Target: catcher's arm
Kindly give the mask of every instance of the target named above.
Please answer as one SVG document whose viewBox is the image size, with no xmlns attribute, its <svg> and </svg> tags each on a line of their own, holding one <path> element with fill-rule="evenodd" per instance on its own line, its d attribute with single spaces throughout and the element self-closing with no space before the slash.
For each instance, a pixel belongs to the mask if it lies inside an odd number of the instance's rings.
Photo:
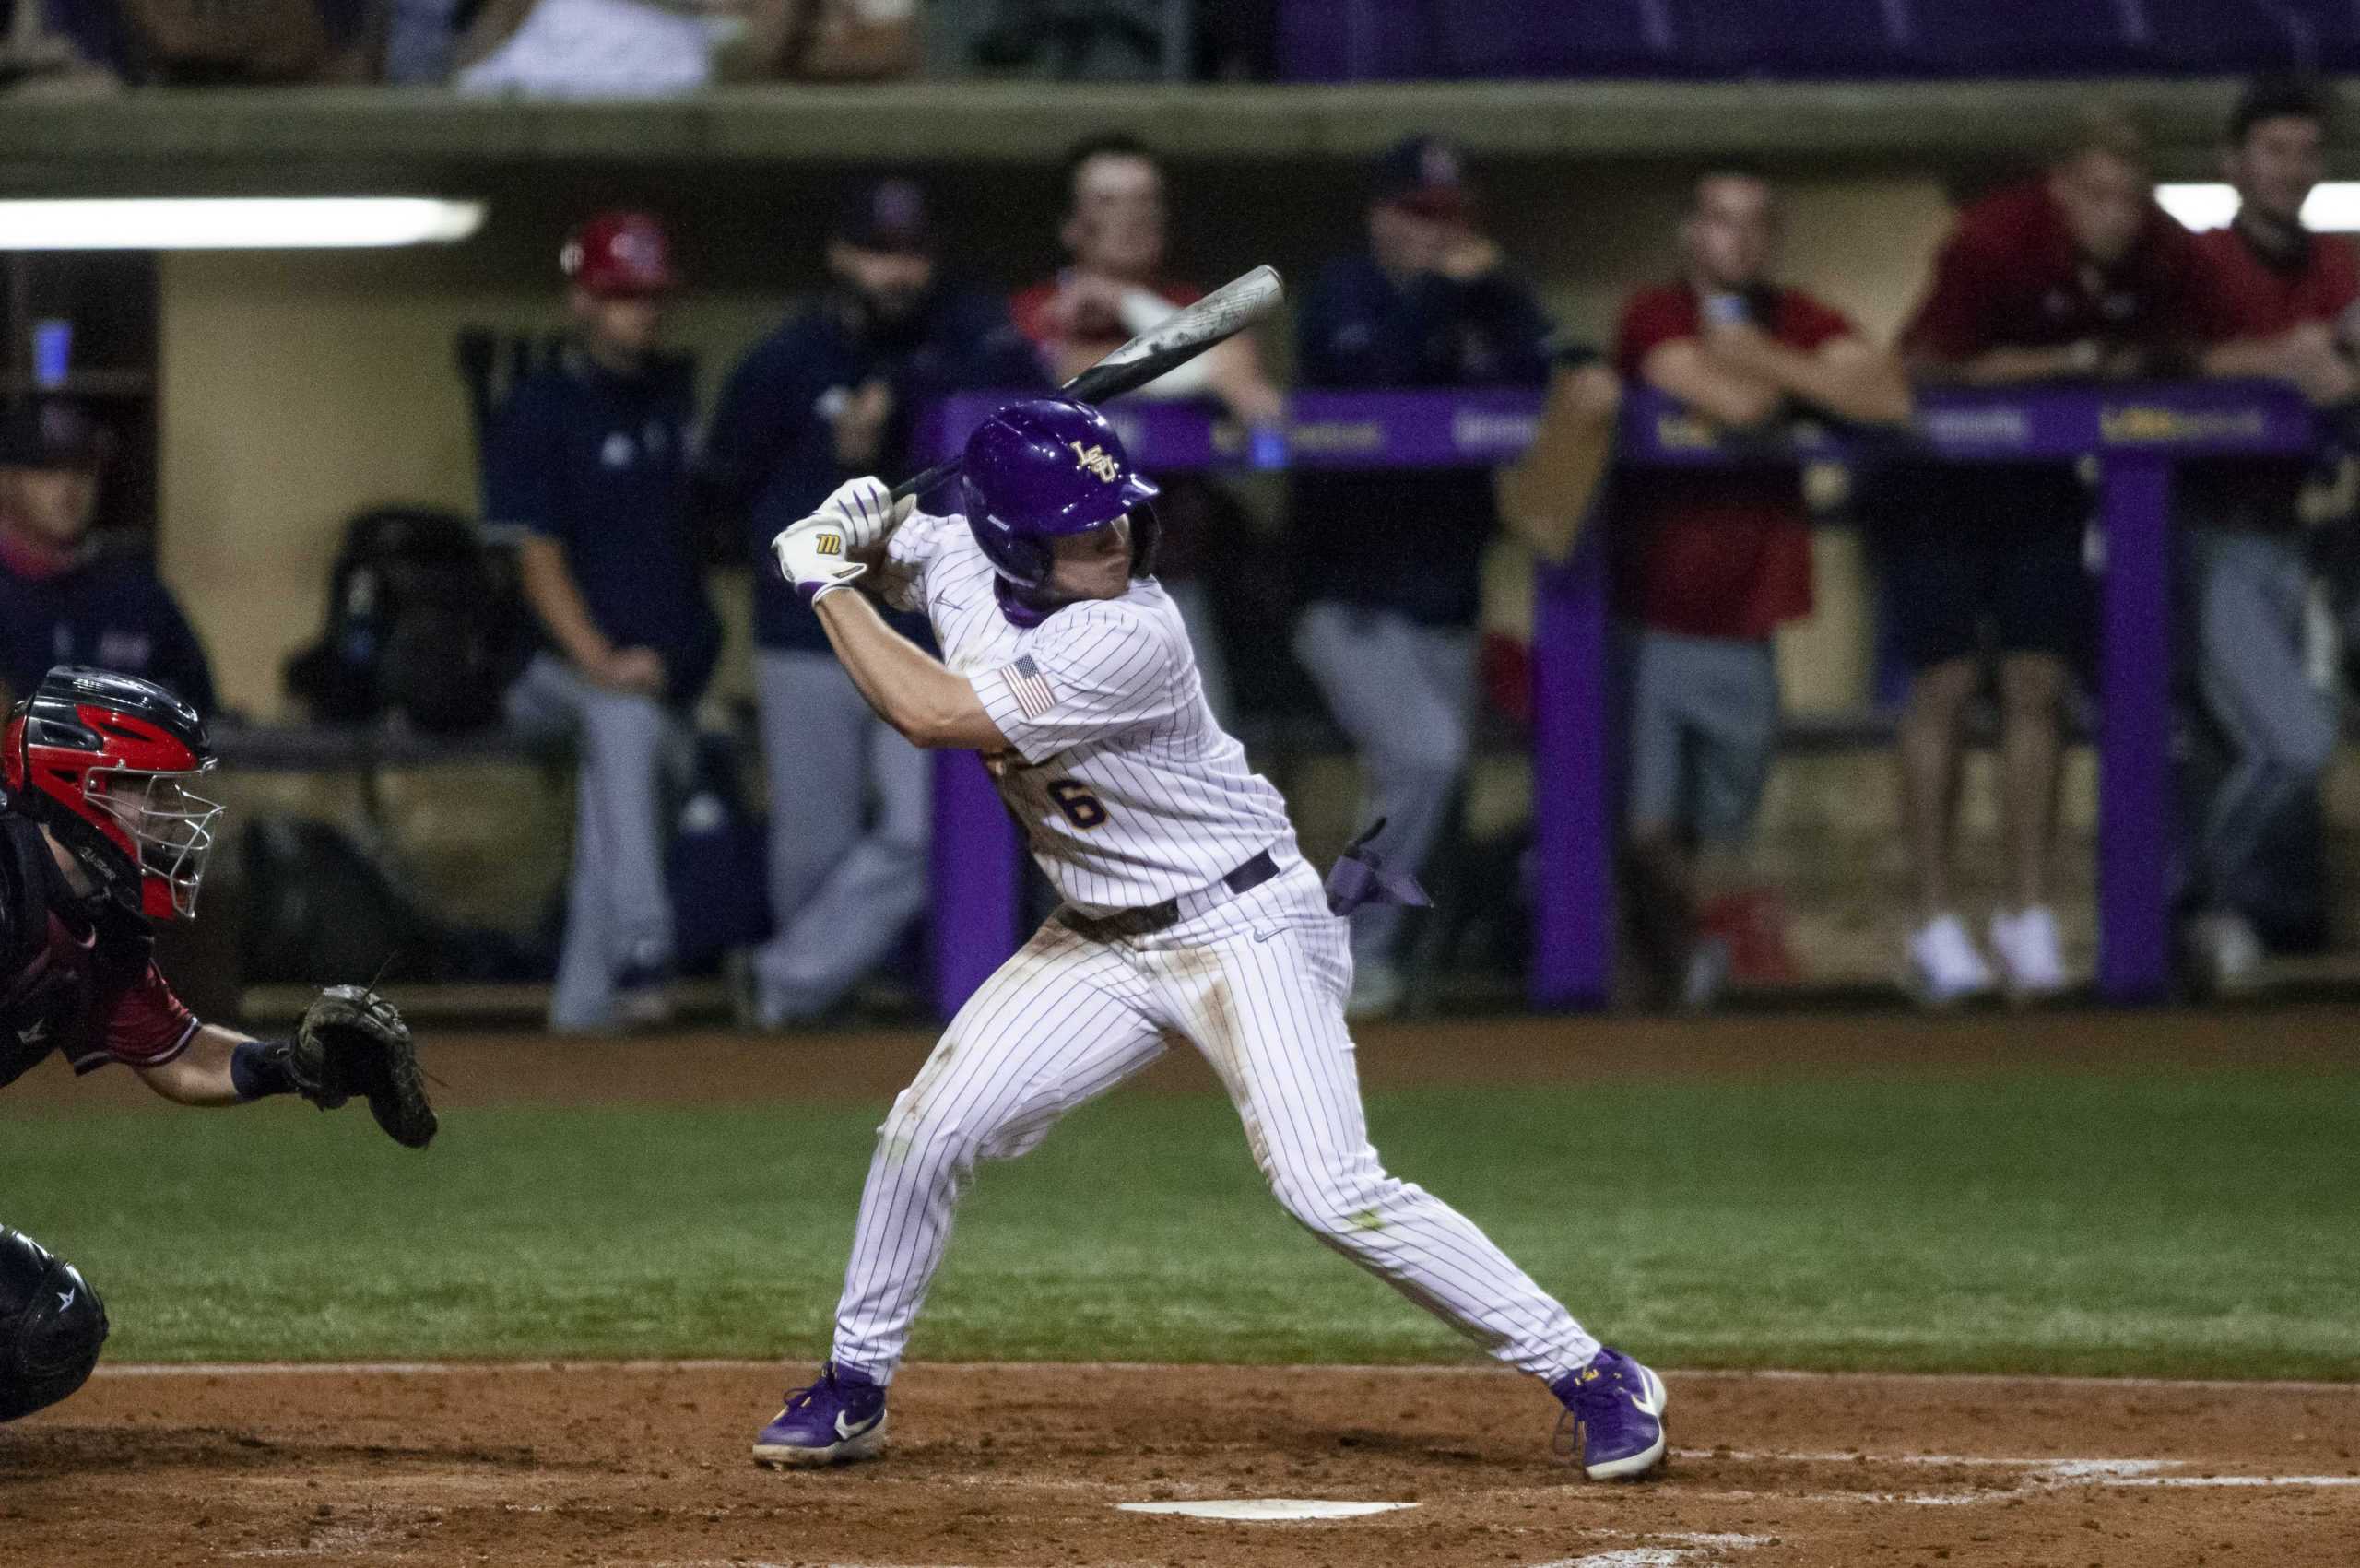
<svg viewBox="0 0 2360 1568">
<path fill-rule="evenodd" d="M 245 1102 L 237 1088 L 233 1072 L 234 1055 L 242 1047 L 258 1044 L 248 1037 L 217 1026 L 201 1026 L 180 1055 L 162 1064 L 136 1069 L 143 1081 L 157 1093 L 178 1103 L 195 1106 L 226 1106 Z"/>
<path fill-rule="evenodd" d="M 216 1026 L 201 1026 L 180 1055 L 168 1062 L 137 1070 L 148 1086 L 168 1099 L 194 1106 L 228 1106 L 292 1092 L 324 1110 L 337 1109 L 356 1095 L 365 1100 L 386 1135 L 409 1147 L 425 1147 L 438 1129 L 409 1032 L 390 1002 L 365 987 L 341 986 L 329 989 L 308 1009 L 291 1040 L 258 1041 Z"/>
</svg>

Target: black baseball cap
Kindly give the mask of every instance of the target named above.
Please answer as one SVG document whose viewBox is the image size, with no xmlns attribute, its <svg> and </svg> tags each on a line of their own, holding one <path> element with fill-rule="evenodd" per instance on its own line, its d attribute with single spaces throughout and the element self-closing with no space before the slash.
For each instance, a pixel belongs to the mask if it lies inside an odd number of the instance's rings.
<svg viewBox="0 0 2360 1568">
<path fill-rule="evenodd" d="M 22 399 L 10 405 L 0 418 L 0 466 L 58 470 L 95 471 L 103 465 L 111 446 L 107 433 L 80 406 L 61 397 Z"/>
<path fill-rule="evenodd" d="M 1467 178 L 1463 155 L 1454 144 L 1436 135 L 1416 135 L 1398 142 L 1379 158 L 1371 174 L 1371 201 L 1400 206 L 1425 216 L 1441 218 L 1464 218 L 1474 203 Z"/>
<path fill-rule="evenodd" d="M 897 177 L 876 181 L 856 190 L 840 206 L 831 237 L 863 250 L 932 255 L 937 246 L 926 190 L 914 180 Z"/>
</svg>

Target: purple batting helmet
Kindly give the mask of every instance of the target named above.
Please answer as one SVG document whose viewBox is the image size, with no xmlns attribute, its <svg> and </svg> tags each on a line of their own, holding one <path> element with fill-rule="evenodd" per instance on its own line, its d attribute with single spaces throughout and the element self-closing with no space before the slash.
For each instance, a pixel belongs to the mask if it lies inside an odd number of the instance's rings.
<svg viewBox="0 0 2360 1568">
<path fill-rule="evenodd" d="M 1117 434 L 1097 408 L 1069 400 L 1044 398 L 1017 402 L 998 410 L 975 429 L 965 444 L 960 491 L 970 531 L 999 573 L 1021 589 L 1038 589 L 1047 581 L 1053 563 L 1052 538 L 1085 533 L 1112 524 L 1158 495 L 1157 485 L 1133 471 Z M 1144 571 L 1151 554 L 1152 530 L 1134 525 L 1134 570 Z"/>
</svg>

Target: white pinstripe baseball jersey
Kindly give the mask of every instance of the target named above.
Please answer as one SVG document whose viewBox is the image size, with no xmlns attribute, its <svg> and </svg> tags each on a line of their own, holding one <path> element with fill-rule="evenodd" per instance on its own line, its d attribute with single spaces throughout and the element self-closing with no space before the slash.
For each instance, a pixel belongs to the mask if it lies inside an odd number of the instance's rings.
<svg viewBox="0 0 2360 1568">
<path fill-rule="evenodd" d="M 1004 801 L 1024 827 L 1036 859 L 1066 901 L 1090 913 L 1149 905 L 1209 886 L 1263 850 L 1292 850 L 1292 835 L 1280 795 L 1247 766 L 1242 746 L 1220 727 L 1206 702 L 1184 623 L 1168 595 L 1151 578 L 1137 580 L 1119 599 L 1072 604 L 1030 630 L 1009 624 L 995 601 L 993 567 L 961 518 L 918 514 L 895 530 L 889 556 L 914 575 L 900 605 L 927 613 L 949 667 L 966 677 L 1014 752 L 986 760 Z"/>
</svg>

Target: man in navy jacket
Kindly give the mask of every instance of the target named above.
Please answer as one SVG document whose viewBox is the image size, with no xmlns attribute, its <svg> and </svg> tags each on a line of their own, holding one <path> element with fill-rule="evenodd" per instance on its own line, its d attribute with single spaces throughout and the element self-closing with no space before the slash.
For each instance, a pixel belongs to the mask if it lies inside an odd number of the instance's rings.
<svg viewBox="0 0 2360 1568">
<path fill-rule="evenodd" d="M 1474 713 L 1480 569 L 1495 519 L 1490 470 L 1469 468 L 1302 473 L 1292 486 L 1292 518 L 1304 605 L 1294 631 L 1295 653 L 1357 746 L 1386 830 L 1375 845 L 1388 865 L 1417 872 L 1443 825 L 1467 761 Z M 1504 271 L 1500 247 L 1481 232 L 1457 151 L 1438 138 L 1420 136 L 1398 145 L 1378 162 L 1372 183 L 1367 248 L 1328 264 L 1308 290 L 1297 321 L 1297 379 L 1306 390 L 1541 385 L 1548 375 L 1548 322 L 1528 288 Z M 1398 905 L 1370 904 L 1354 914 L 1355 1013 L 1389 1012 L 1402 997 L 1395 961 L 1404 910 Z"/>
<path fill-rule="evenodd" d="M 889 178 L 858 190 L 836 215 L 826 252 L 832 287 L 755 347 L 731 375 L 707 436 L 707 471 L 724 506 L 740 514 L 754 574 L 755 664 L 771 797 L 770 888 L 777 931 L 753 961 L 754 1020 L 771 1028 L 826 1012 L 884 956 L 926 903 L 931 772 L 927 759 L 873 716 L 794 590 L 770 564 L 770 541 L 851 477 L 924 466 L 914 446 L 917 422 L 933 401 L 958 390 L 1038 388 L 1044 371 L 997 297 L 944 280 L 925 192 L 913 181 Z M 911 619 L 902 629 L 924 640 L 923 625 Z"/>
</svg>

